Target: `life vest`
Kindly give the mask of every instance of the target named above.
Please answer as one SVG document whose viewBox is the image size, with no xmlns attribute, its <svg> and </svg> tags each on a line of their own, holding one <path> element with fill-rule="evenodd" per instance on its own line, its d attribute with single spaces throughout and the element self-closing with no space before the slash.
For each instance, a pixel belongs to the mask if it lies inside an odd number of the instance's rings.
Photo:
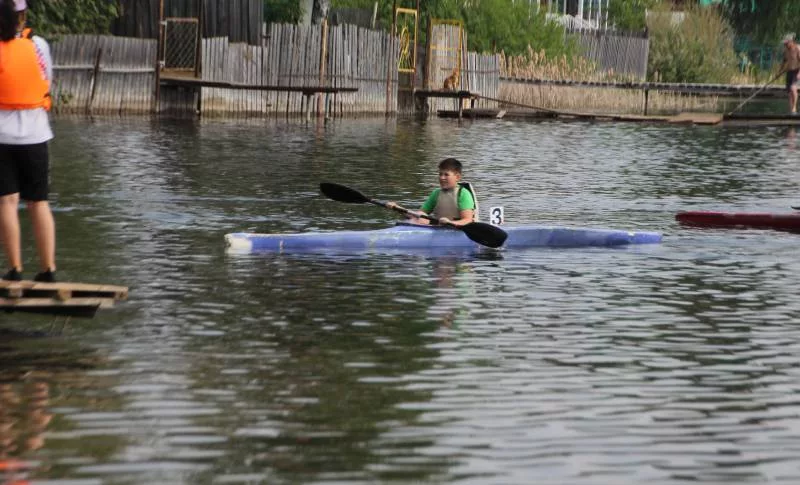
<svg viewBox="0 0 800 485">
<path fill-rule="evenodd" d="M 36 51 L 36 47 L 31 37 L 31 29 L 25 29 L 21 36 L 5 42 L 0 42 L 0 109 L 7 110 L 24 110 L 40 108 L 51 109 L 51 100 L 49 95 L 50 83 L 45 77 Z"/>
<path fill-rule="evenodd" d="M 472 194 L 471 186 L 466 185 L 466 183 L 459 183 L 458 189 L 452 190 L 440 190 L 437 197 L 437 201 L 431 215 L 437 218 L 447 217 L 448 219 L 457 220 L 461 218 L 460 211 L 458 207 L 458 200 L 461 190 L 467 190 Z M 475 212 L 477 217 L 477 209 Z"/>
</svg>

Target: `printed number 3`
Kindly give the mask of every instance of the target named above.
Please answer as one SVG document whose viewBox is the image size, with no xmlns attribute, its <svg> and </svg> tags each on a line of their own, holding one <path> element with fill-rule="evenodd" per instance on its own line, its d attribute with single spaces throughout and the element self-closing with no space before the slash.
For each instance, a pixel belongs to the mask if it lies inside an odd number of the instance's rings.
<svg viewBox="0 0 800 485">
<path fill-rule="evenodd" d="M 504 222 L 504 208 L 501 206 L 495 207 L 490 208 L 490 224 L 495 225 L 502 225 Z"/>
</svg>

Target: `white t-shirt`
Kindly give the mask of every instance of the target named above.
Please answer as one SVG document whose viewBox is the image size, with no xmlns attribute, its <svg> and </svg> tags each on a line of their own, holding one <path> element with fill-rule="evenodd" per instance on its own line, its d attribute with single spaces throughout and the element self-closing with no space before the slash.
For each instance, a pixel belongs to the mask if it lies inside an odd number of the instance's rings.
<svg viewBox="0 0 800 485">
<path fill-rule="evenodd" d="M 43 143 L 53 138 L 53 133 L 51 128 L 47 111 L 43 108 L 26 110 L 0 110 L 0 144 L 15 145 L 26 145 Z M 52 61 L 49 46 L 43 38 L 34 35 L 32 39 L 35 45 L 40 62 L 44 69 L 43 75 L 52 82 L 53 76 Z"/>
</svg>

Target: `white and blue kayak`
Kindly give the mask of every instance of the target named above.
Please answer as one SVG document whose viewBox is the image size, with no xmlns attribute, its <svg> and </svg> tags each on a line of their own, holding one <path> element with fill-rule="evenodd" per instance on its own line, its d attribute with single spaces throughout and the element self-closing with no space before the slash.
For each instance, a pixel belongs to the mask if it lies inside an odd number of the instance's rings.
<svg viewBox="0 0 800 485">
<path fill-rule="evenodd" d="M 472 240 L 462 231 L 449 227 L 400 224 L 392 227 L 376 230 L 322 232 L 283 234 L 235 233 L 225 234 L 225 240 L 229 251 L 240 253 L 275 252 L 281 253 L 290 252 L 358 251 L 381 250 L 460 250 L 478 251 L 488 249 Z M 612 247 L 636 244 L 649 244 L 662 242 L 662 234 L 655 232 L 633 232 L 622 230 L 529 225 L 517 226 L 501 226 L 508 236 L 501 248 L 510 249 L 544 247 L 572 248 L 577 247 Z"/>
</svg>

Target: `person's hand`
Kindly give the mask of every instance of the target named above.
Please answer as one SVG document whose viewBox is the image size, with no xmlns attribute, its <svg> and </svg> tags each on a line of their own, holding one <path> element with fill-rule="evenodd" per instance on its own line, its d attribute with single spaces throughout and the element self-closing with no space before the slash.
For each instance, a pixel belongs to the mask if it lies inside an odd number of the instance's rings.
<svg viewBox="0 0 800 485">
<path fill-rule="evenodd" d="M 439 218 L 439 224 L 442 225 L 452 225 L 453 223 L 453 221 L 448 218 L 444 217 L 440 217 L 442 218 Z"/>
<path fill-rule="evenodd" d="M 397 210 L 399 206 L 394 202 L 392 201 L 390 201 L 386 203 L 385 207 L 392 210 Z"/>
</svg>

